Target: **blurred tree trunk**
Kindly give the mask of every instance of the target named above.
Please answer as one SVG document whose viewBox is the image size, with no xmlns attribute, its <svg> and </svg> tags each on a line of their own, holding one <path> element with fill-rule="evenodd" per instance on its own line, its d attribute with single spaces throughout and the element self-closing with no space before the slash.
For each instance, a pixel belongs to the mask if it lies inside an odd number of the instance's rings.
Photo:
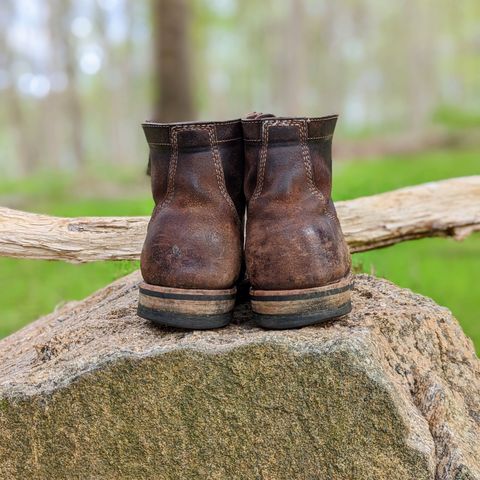
<svg viewBox="0 0 480 480">
<path fill-rule="evenodd" d="M 100 121 L 99 129 L 105 139 L 99 157 L 102 161 L 105 159 L 111 161 L 115 164 L 124 164 L 127 152 L 125 146 L 128 135 L 121 131 L 122 125 L 129 114 L 125 104 L 130 95 L 129 91 L 124 88 L 124 76 L 120 71 L 120 63 L 129 61 L 128 57 L 122 58 L 122 50 L 116 45 L 111 43 L 107 34 L 110 13 L 98 2 L 95 7 L 94 14 L 94 23 L 98 44 L 103 54 L 103 70 L 101 74 L 102 87 L 104 91 L 104 97 L 101 101 L 101 107 L 96 114 L 96 121 Z"/>
<path fill-rule="evenodd" d="M 49 142 L 44 142 L 44 162 L 49 166 L 55 168 L 61 168 L 65 167 L 66 156 L 65 145 L 65 137 L 68 130 L 68 122 L 63 121 L 64 111 L 62 107 L 64 106 L 64 93 L 61 91 L 51 91 L 47 98 L 42 102 L 42 110 L 41 115 L 48 116 L 50 122 L 42 122 L 39 126 L 41 138 L 48 138 Z M 57 2 L 53 1 L 48 7 L 48 19 L 47 23 L 49 44 L 49 71 L 59 75 L 64 74 L 64 59 L 63 48 L 64 42 L 61 24 L 65 20 L 59 16 L 63 12 L 57 7 Z"/>
<path fill-rule="evenodd" d="M 134 4 L 134 2 L 125 2 L 125 13 L 127 20 L 127 30 L 126 39 L 122 51 L 122 57 L 119 61 L 119 69 L 122 80 L 122 88 L 126 95 L 122 95 L 123 99 L 122 106 L 123 117 L 119 123 L 119 135 L 123 140 L 123 156 L 127 163 L 135 159 L 135 152 L 134 136 L 132 133 L 132 126 L 130 122 L 125 121 L 125 118 L 133 118 L 137 119 L 136 104 L 136 100 L 134 95 L 135 89 L 134 77 L 135 71 L 133 60 L 135 56 L 134 31 L 134 18 L 136 14 Z"/>
<path fill-rule="evenodd" d="M 18 168 L 17 170 L 20 175 L 31 174 L 34 170 L 36 166 L 35 157 L 31 143 L 27 134 L 29 130 L 25 120 L 25 116 L 22 108 L 21 101 L 13 83 L 15 79 L 11 78 L 12 83 L 4 93 L 7 99 L 8 117 L 11 123 L 18 162 Z M 11 71 L 11 68 L 7 67 L 7 71 Z"/>
<path fill-rule="evenodd" d="M 404 7 L 406 39 L 405 53 L 407 57 L 408 76 L 407 81 L 407 93 L 409 98 L 408 119 L 410 128 L 415 131 L 425 127 L 432 112 L 437 85 L 434 71 L 435 49 L 431 39 L 436 37 L 436 27 L 435 23 L 436 17 L 434 9 L 429 9 L 426 2 L 419 3 L 414 0 L 408 0 L 403 3 Z"/>
<path fill-rule="evenodd" d="M 186 0 L 151 0 L 153 25 L 154 49 L 154 120 L 159 121 L 174 121 L 191 120 L 194 116 L 193 98 L 191 80 L 191 50 L 189 34 L 190 26 L 190 2 Z"/>
<path fill-rule="evenodd" d="M 286 23 L 283 37 L 284 47 L 279 53 L 282 60 L 282 73 L 279 79 L 282 86 L 282 97 L 285 103 L 285 113 L 288 115 L 300 115 L 304 109 L 304 97 L 308 90 L 307 79 L 307 72 L 308 68 L 307 53 L 308 45 L 305 33 L 306 16 L 304 0 L 291 0 L 290 10 L 287 14 Z"/>
<path fill-rule="evenodd" d="M 9 46 L 6 37 L 7 27 L 12 20 L 14 7 L 12 1 L 7 1 L 3 9 L 0 13 L 0 52 L 4 54 L 0 56 L 0 68 L 8 73 L 8 86 L 3 95 L 6 99 L 5 106 L 8 113 L 8 118 L 14 141 L 18 167 L 15 172 L 21 175 L 32 172 L 35 166 L 33 151 L 30 140 L 27 134 L 29 130 L 21 103 L 21 99 L 15 87 L 16 78 L 13 74 L 14 55 Z"/>
<path fill-rule="evenodd" d="M 308 74 L 306 85 L 311 87 L 305 106 L 306 111 L 314 115 L 340 113 L 345 99 L 346 82 L 345 67 L 339 51 L 338 37 L 343 27 L 338 27 L 338 23 L 344 23 L 343 2 L 323 2 L 322 7 L 317 9 L 312 13 L 306 12 L 306 32 L 304 37 L 308 39 L 304 44 L 304 48 L 308 48 L 306 60 L 307 64 Z"/>
<path fill-rule="evenodd" d="M 72 0 L 58 0 L 52 3 L 51 9 L 53 17 L 59 19 L 59 34 L 62 38 L 63 42 L 63 56 L 64 68 L 68 81 L 68 85 L 66 91 L 66 103 L 65 107 L 68 117 L 67 121 L 70 127 L 70 136 L 69 140 L 73 155 L 73 161 L 71 162 L 75 168 L 80 168 L 84 167 L 85 161 L 83 138 L 83 114 L 78 89 L 78 74 L 75 48 L 70 30 L 71 13 L 73 7 Z"/>
</svg>

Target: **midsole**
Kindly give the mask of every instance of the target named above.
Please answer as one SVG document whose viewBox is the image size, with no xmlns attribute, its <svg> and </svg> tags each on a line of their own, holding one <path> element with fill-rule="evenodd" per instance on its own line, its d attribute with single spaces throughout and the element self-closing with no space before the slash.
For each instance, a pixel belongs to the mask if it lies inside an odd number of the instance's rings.
<svg viewBox="0 0 480 480">
<path fill-rule="evenodd" d="M 236 288 L 220 290 L 182 289 L 158 286 L 142 283 L 139 290 L 139 305 L 151 310 L 155 310 L 163 312 L 182 313 L 192 315 L 213 315 L 226 313 L 233 310 L 235 301 Z"/>
<path fill-rule="evenodd" d="M 351 297 L 351 289 L 353 285 L 352 277 L 348 276 L 335 283 L 320 287 L 304 289 L 288 290 L 251 290 L 250 294 L 251 298 L 252 308 L 255 313 L 267 315 L 285 315 L 299 313 L 304 313 L 334 309 L 349 302 Z"/>
<path fill-rule="evenodd" d="M 314 312 L 298 312 L 293 314 L 279 315 L 273 315 L 254 313 L 253 317 L 256 324 L 264 328 L 273 329 L 281 329 L 298 328 L 306 326 L 325 322 L 339 317 L 349 313 L 351 310 L 351 303 L 348 302 L 333 309 L 328 309 L 318 310 Z"/>
</svg>

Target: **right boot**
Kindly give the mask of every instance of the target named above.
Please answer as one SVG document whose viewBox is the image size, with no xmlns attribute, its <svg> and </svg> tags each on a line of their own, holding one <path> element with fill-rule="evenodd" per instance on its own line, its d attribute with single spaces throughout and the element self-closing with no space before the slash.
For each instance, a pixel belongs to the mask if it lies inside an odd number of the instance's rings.
<svg viewBox="0 0 480 480">
<path fill-rule="evenodd" d="M 242 122 L 245 148 L 245 193 L 247 201 L 247 220 L 245 253 L 248 278 L 251 284 L 250 297 L 255 321 L 261 327 L 273 329 L 296 328 L 319 323 L 347 314 L 351 310 L 350 293 L 352 286 L 350 254 L 331 198 L 332 176 L 332 165 L 331 147 L 337 116 L 314 118 L 280 118 L 262 114 L 251 114 Z"/>
<path fill-rule="evenodd" d="M 148 122 L 143 127 L 150 150 L 150 167 L 152 192 L 155 204 L 141 256 L 141 270 L 144 281 L 140 286 L 138 315 L 164 326 L 189 329 L 208 329 L 222 327 L 229 323 L 235 302 L 236 286 L 242 268 L 243 222 L 245 206 L 243 191 L 244 152 L 241 121 L 236 120 L 225 122 L 196 122 L 164 124 Z"/>
</svg>

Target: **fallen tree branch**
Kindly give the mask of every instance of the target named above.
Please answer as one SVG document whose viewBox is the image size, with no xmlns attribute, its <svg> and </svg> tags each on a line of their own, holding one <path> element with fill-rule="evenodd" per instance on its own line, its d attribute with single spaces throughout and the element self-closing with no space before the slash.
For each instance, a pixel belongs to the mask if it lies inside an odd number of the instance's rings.
<svg viewBox="0 0 480 480">
<path fill-rule="evenodd" d="M 336 204 L 343 231 L 352 252 L 364 251 L 392 245 L 403 241 L 434 236 L 450 236 L 460 240 L 475 231 L 480 231 L 480 175 L 435 182 L 342 202 Z M 0 207 L 0 256 L 20 258 L 62 260 L 75 263 L 105 260 L 138 260 L 145 235 L 148 217 L 96 217 L 62 218 L 23 212 Z"/>
<path fill-rule="evenodd" d="M 361 252 L 391 245 L 409 240 L 437 236 L 452 237 L 459 240 L 480 229 L 480 176 L 470 176 L 429 183 L 338 203 L 337 208 L 342 227 L 352 252 Z"/>
</svg>

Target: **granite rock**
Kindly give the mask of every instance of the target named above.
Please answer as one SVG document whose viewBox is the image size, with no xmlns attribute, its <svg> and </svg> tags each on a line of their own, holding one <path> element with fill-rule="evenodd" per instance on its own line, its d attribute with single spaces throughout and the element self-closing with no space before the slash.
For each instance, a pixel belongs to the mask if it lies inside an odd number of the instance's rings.
<svg viewBox="0 0 480 480">
<path fill-rule="evenodd" d="M 253 326 L 248 303 L 237 306 L 233 325 L 218 331 L 188 332 L 157 328 L 135 315 L 140 276 L 137 271 L 81 301 L 69 303 L 0 342 L 0 479 L 356 479 L 429 479 L 480 479 L 480 366 L 472 345 L 448 310 L 426 298 L 368 275 L 356 275 L 352 313 L 336 322 L 291 331 L 264 331 Z"/>
</svg>

